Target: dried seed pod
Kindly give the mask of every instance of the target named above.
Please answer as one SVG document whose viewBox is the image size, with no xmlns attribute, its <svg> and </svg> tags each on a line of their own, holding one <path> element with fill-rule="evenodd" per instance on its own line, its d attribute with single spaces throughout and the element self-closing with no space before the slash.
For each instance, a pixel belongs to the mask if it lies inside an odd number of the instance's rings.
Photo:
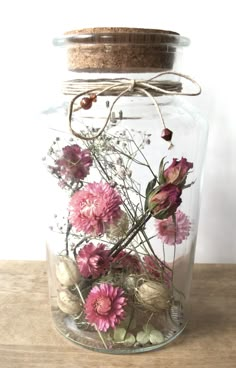
<svg viewBox="0 0 236 368">
<path fill-rule="evenodd" d="M 127 290 L 131 293 L 133 293 L 135 289 L 137 280 L 135 279 L 137 279 L 136 275 L 131 274 L 129 275 L 125 278 L 124 285 Z"/>
<path fill-rule="evenodd" d="M 137 300 L 144 309 L 154 312 L 160 312 L 169 308 L 170 299 L 169 294 L 169 292 L 165 285 L 161 283 L 155 281 L 147 280 L 143 280 L 142 284 L 135 289 L 135 295 Z"/>
<path fill-rule="evenodd" d="M 82 305 L 81 301 L 77 296 L 73 294 L 68 290 L 63 290 L 58 292 L 57 303 L 60 310 L 67 314 L 78 314 L 82 309 Z"/>
<path fill-rule="evenodd" d="M 76 263 L 71 259 L 65 256 L 60 257 L 59 263 L 56 266 L 56 275 L 58 280 L 62 285 L 67 286 L 71 286 L 78 282 L 80 278 L 79 272 Z"/>
<path fill-rule="evenodd" d="M 129 225 L 129 219 L 127 215 L 123 210 L 122 213 L 119 219 L 114 223 L 107 226 L 106 233 L 107 237 L 111 240 L 116 240 L 121 238 L 124 237 L 128 229 Z"/>
</svg>

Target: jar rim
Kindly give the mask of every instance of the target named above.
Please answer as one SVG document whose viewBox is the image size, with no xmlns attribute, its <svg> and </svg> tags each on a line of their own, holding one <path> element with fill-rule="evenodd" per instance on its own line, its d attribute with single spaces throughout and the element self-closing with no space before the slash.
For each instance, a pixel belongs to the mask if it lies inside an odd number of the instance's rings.
<svg viewBox="0 0 236 368">
<path fill-rule="evenodd" d="M 115 27 L 98 27 L 96 28 L 85 28 L 66 32 L 62 35 L 53 39 L 54 46 L 66 47 L 75 44 L 118 44 L 127 45 L 131 44 L 136 45 L 144 45 L 149 46 L 166 45 L 178 47 L 184 47 L 190 44 L 189 38 L 182 36 L 176 32 L 166 30 L 154 29 L 137 28 Z"/>
</svg>

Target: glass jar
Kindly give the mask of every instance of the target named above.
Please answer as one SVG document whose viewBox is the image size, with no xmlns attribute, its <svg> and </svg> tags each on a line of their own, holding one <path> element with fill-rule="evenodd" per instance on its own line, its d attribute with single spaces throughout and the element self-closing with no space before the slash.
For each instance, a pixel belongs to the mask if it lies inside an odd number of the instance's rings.
<svg viewBox="0 0 236 368">
<path fill-rule="evenodd" d="M 56 58 L 66 67 L 58 79 L 63 79 L 63 91 L 56 105 L 44 112 L 44 120 L 49 129 L 44 139 L 46 156 L 45 165 L 49 173 L 47 181 L 49 226 L 47 245 L 48 253 L 50 298 L 53 318 L 57 329 L 68 339 L 87 348 L 108 353 L 137 353 L 162 347 L 176 338 L 183 330 L 189 318 L 189 297 L 198 223 L 201 176 L 207 137 L 207 124 L 189 103 L 190 95 L 200 94 L 196 82 L 178 73 L 183 46 L 189 45 L 189 40 L 173 32 L 154 30 L 115 28 L 100 28 L 70 32 L 54 40 L 61 55 Z"/>
</svg>

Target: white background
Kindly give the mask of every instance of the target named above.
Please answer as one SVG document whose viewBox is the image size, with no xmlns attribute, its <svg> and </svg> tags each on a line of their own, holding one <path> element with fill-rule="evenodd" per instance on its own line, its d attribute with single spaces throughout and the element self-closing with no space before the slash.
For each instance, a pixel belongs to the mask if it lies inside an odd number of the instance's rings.
<svg viewBox="0 0 236 368">
<path fill-rule="evenodd" d="M 236 124 L 235 120 L 236 96 L 235 59 L 236 35 L 234 2 L 230 0 L 220 1 L 200 0 L 156 1 L 106 1 L 102 0 L 76 1 L 12 1 L 8 0 L 0 4 L 1 43 L 0 76 L 1 105 L 0 166 L 1 170 L 0 191 L 1 237 L 0 259 L 45 259 L 44 236 L 42 226 L 47 200 L 41 195 L 42 179 L 42 169 L 40 159 L 40 138 L 37 114 L 46 103 L 51 104 L 47 99 L 48 86 L 47 82 L 52 51 L 51 42 L 52 37 L 69 29 L 99 26 L 119 26 L 157 28 L 176 31 L 190 38 L 192 42 L 184 57 L 183 73 L 193 76 L 203 87 L 203 94 L 194 100 L 210 123 L 209 141 L 205 169 L 205 178 L 203 188 L 196 262 L 236 262 L 236 243 L 235 239 L 236 227 L 236 167 L 235 160 Z"/>
</svg>

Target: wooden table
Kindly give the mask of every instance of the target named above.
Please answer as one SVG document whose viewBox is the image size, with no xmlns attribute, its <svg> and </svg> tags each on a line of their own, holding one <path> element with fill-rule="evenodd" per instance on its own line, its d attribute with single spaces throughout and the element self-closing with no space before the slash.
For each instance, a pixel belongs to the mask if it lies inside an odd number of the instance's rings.
<svg viewBox="0 0 236 368">
<path fill-rule="evenodd" d="M 192 294 L 192 318 L 187 328 L 179 338 L 162 350 L 146 353 L 126 356 L 108 355 L 93 352 L 77 346 L 63 338 L 54 328 L 51 321 L 48 300 L 48 293 L 46 267 L 45 262 L 33 261 L 0 261 L 0 368 L 117 368 L 166 368 L 190 368 L 195 367 L 200 368 L 236 368 L 236 265 L 195 265 L 194 272 Z"/>
</svg>

